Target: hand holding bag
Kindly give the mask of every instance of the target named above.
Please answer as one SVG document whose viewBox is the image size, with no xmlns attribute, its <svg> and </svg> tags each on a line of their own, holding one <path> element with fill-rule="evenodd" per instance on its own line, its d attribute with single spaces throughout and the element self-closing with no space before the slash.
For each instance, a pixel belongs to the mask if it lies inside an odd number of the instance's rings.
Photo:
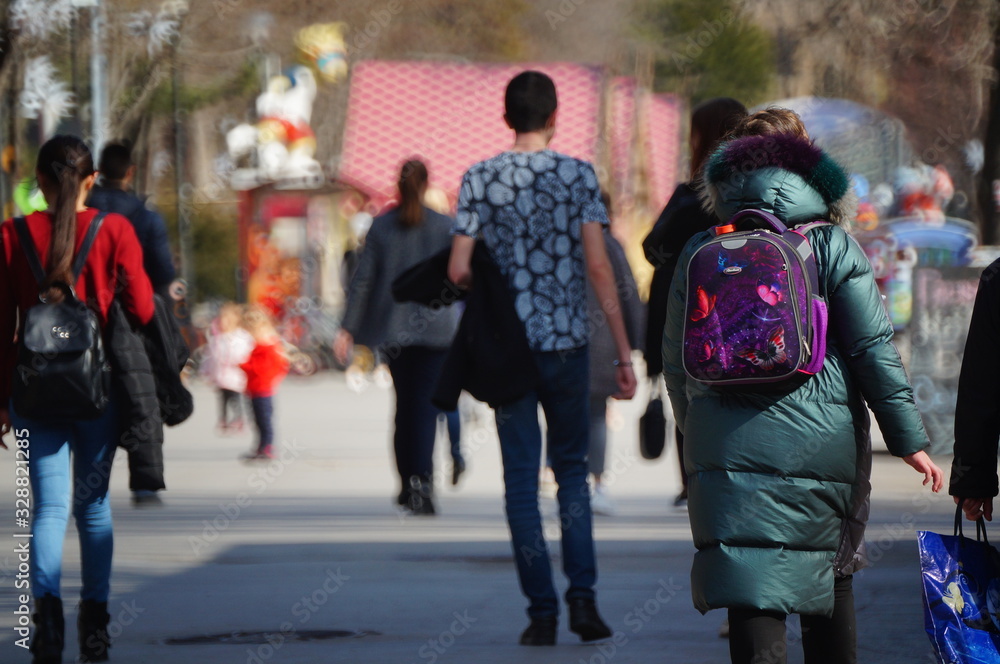
<svg viewBox="0 0 1000 664">
<path fill-rule="evenodd" d="M 981 517 L 977 522 L 977 540 L 967 538 L 962 535 L 962 510 L 960 504 L 956 511 L 954 535 L 948 536 L 926 531 L 918 531 L 918 535 L 925 615 L 925 626 L 939 661 L 945 664 L 982 664 L 1000 662 L 1000 553 L 986 540 L 986 525 Z"/>
<path fill-rule="evenodd" d="M 644 459 L 653 460 L 660 457 L 664 449 L 666 437 L 666 423 L 660 378 L 658 374 L 651 380 L 650 393 L 650 400 L 644 413 L 639 419 L 639 440 L 640 454 Z"/>
</svg>

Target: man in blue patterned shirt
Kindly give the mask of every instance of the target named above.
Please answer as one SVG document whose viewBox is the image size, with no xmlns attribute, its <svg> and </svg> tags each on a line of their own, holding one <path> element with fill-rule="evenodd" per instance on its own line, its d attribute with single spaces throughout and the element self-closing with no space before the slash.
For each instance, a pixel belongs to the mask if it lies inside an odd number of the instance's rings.
<svg viewBox="0 0 1000 664">
<path fill-rule="evenodd" d="M 471 257 L 476 239 L 482 239 L 508 283 L 538 369 L 539 383 L 532 393 L 495 411 L 504 467 L 506 509 L 521 588 L 530 601 L 528 612 L 531 622 L 519 641 L 525 645 L 555 645 L 559 607 L 538 506 L 538 487 L 542 442 L 536 407 L 541 403 L 548 427 L 548 451 L 557 482 L 562 536 L 563 569 L 570 583 L 566 594 L 571 628 L 584 642 L 607 638 L 612 634 L 597 612 L 595 598 L 596 565 L 587 477 L 589 364 L 587 346 L 591 321 L 587 318 L 586 281 L 588 275 L 602 306 L 618 352 L 616 377 L 622 399 L 633 397 L 637 383 L 631 367 L 631 351 L 617 296 L 613 272 L 605 247 L 602 228 L 609 223 L 594 169 L 590 164 L 547 149 L 555 129 L 557 103 L 554 82 L 541 72 L 526 71 L 513 78 L 506 89 L 504 120 L 515 133 L 513 148 L 470 168 L 461 184 L 448 277 L 461 286 L 471 283 Z"/>
</svg>

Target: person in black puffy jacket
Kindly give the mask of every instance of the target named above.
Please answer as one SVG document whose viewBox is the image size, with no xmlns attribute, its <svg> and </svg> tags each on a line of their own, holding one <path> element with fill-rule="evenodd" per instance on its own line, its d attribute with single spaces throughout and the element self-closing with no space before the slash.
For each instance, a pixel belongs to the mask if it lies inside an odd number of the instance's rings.
<svg viewBox="0 0 1000 664">
<path fill-rule="evenodd" d="M 996 278 L 1000 270 L 1000 259 L 982 272 L 967 338 L 959 381 L 955 418 L 954 459 L 951 472 L 949 492 L 962 507 L 968 519 L 976 520 L 981 516 L 991 522 L 993 510 L 993 498 L 998 492 L 997 463 L 997 450 L 1000 437 L 1000 402 L 997 398 L 996 381 L 1000 365 L 1000 281 Z"/>
</svg>

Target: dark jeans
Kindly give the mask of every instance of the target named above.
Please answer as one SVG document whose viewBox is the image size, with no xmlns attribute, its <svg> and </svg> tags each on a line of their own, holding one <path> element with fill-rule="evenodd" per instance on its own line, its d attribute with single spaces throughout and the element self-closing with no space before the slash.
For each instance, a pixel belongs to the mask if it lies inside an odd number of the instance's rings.
<svg viewBox="0 0 1000 664">
<path fill-rule="evenodd" d="M 393 381 L 396 398 L 395 426 L 393 442 L 397 468 L 403 487 L 409 486 L 409 479 L 415 475 L 430 481 L 433 477 L 433 451 L 436 434 L 438 410 L 430 401 L 448 350 L 416 346 L 401 348 L 396 356 L 390 359 L 388 365 Z"/>
<path fill-rule="evenodd" d="M 238 392 L 223 388 L 219 388 L 220 400 L 219 424 L 223 426 L 228 426 L 242 420 L 242 395 Z"/>
<path fill-rule="evenodd" d="M 852 576 L 836 579 L 834 586 L 835 603 L 833 617 L 801 615 L 802 637 L 805 664 L 856 664 L 856 623 L 854 605 Z M 732 664 L 785 664 L 787 651 L 785 621 L 786 615 L 776 612 L 755 610 L 729 609 L 730 651 Z"/>
<path fill-rule="evenodd" d="M 589 362 L 586 347 L 567 352 L 534 353 L 539 375 L 538 389 L 515 402 L 497 408 L 495 412 L 504 469 L 506 511 L 521 588 L 530 601 L 528 615 L 532 618 L 558 615 L 558 603 L 538 503 L 538 490 L 542 443 L 538 417 L 538 404 L 542 405 L 548 428 L 548 452 L 557 483 L 562 541 L 563 570 L 569 581 L 566 598 L 593 598 L 596 578 L 596 564 L 592 531 L 592 518 L 587 481 L 587 457 L 589 441 Z"/>
<path fill-rule="evenodd" d="M 273 446 L 274 437 L 273 414 L 274 409 L 273 404 L 273 397 L 269 396 L 262 397 L 252 397 L 251 402 L 255 424 L 258 431 L 258 445 L 257 452 L 261 453 L 271 449 Z"/>
<path fill-rule="evenodd" d="M 464 461 L 461 450 L 461 422 L 459 410 L 452 411 L 441 411 L 440 416 L 445 419 L 450 445 L 450 454 L 454 463 L 458 463 Z"/>
<path fill-rule="evenodd" d="M 607 437 L 607 398 L 603 396 L 591 396 L 590 401 L 589 433 L 590 437 L 588 459 L 589 473 L 594 476 L 596 480 L 600 479 L 604 472 L 606 463 Z"/>
</svg>

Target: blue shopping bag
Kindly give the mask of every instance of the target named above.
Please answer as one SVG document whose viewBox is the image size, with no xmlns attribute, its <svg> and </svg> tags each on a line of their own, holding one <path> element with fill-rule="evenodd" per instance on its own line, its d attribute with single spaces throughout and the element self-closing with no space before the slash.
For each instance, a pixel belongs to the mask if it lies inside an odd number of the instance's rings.
<svg viewBox="0 0 1000 664">
<path fill-rule="evenodd" d="M 925 614 L 925 627 L 941 664 L 1000 664 L 1000 553 L 987 542 L 985 523 L 981 517 L 977 522 L 977 540 L 967 538 L 962 535 L 962 511 L 960 505 L 956 513 L 955 534 L 951 536 L 918 530 L 918 536 Z"/>
</svg>

